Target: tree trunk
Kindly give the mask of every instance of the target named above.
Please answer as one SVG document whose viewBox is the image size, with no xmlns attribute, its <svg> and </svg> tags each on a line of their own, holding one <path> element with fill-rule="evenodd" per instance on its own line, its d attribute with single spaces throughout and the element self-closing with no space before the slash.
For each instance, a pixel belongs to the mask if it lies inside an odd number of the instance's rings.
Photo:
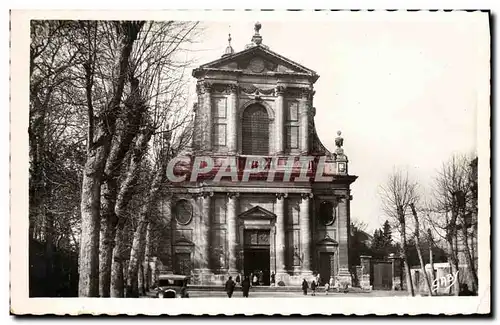
<svg viewBox="0 0 500 325">
<path fill-rule="evenodd" d="M 56 295 L 54 284 L 57 279 L 54 278 L 54 223 L 53 214 L 49 211 L 45 211 L 45 251 L 46 279 L 45 283 L 46 285 L 45 296 L 51 297 L 55 297 Z"/>
<path fill-rule="evenodd" d="M 423 273 L 427 288 L 430 297 L 431 295 L 432 297 L 433 293 L 431 288 L 431 284 L 429 278 L 429 277 L 426 271 L 425 266 L 423 259 L 419 241 L 416 236 L 416 246 L 417 252 L 419 259 L 420 264 L 422 273 Z"/>
<path fill-rule="evenodd" d="M 135 142 L 132 156 L 128 168 L 126 176 L 120 187 L 115 206 L 115 214 L 118 221 L 118 224 L 115 236 L 115 246 L 113 250 L 111 281 L 111 293 L 112 297 L 124 297 L 125 278 L 124 269 L 128 270 L 123 263 L 123 256 L 122 256 L 125 245 L 123 241 L 124 225 L 126 221 L 126 211 L 128 204 L 132 197 L 134 188 L 138 175 L 138 170 L 139 168 L 148 143 L 153 133 L 153 129 L 147 127 L 137 138 Z"/>
<path fill-rule="evenodd" d="M 467 265 L 471 279 L 472 279 L 473 285 L 472 291 L 477 293 L 478 287 L 478 279 L 471 253 L 468 240 L 467 228 L 465 224 L 463 224 L 462 227 L 463 238 Z"/>
<path fill-rule="evenodd" d="M 101 297 L 110 297 L 112 259 L 115 240 L 117 219 L 113 209 L 116 201 L 117 185 L 117 179 L 110 179 L 103 185 L 103 200 L 101 218 L 101 222 L 102 228 L 101 233 L 100 262 L 99 260 L 100 268 L 100 280 L 99 284 Z"/>
<path fill-rule="evenodd" d="M 100 207 L 101 181 L 106 153 L 106 147 L 100 147 L 95 150 L 93 154 L 89 153 L 87 161 L 85 165 L 82 185 L 81 204 L 81 218 L 82 216 L 81 230 L 79 264 L 79 297 L 99 297 L 99 243 L 100 221 Z"/>
<path fill-rule="evenodd" d="M 138 280 L 139 296 L 144 296 L 145 294 L 144 268 L 144 264 L 139 263 L 138 276 Z"/>
<path fill-rule="evenodd" d="M 111 297 L 120 298 L 124 297 L 124 268 L 123 257 L 124 243 L 123 239 L 124 227 L 124 218 L 118 224 L 116 228 L 115 239 L 115 244 L 113 250 L 112 257 L 111 274 L 110 293 Z"/>
<path fill-rule="evenodd" d="M 147 227 L 146 236 L 145 252 L 144 263 L 144 284 L 145 290 L 149 290 L 149 289 L 151 285 L 151 277 L 150 266 L 149 266 L 151 258 L 152 240 L 152 222 L 149 222 Z"/>
<path fill-rule="evenodd" d="M 413 203 L 410 205 L 415 222 L 415 242 L 421 268 L 426 284 L 429 295 L 429 297 L 433 295 L 428 275 L 425 269 L 425 265 L 423 259 L 421 250 L 420 245 L 420 238 L 419 233 L 420 235 L 419 221 L 417 213 Z"/>
<path fill-rule="evenodd" d="M 455 253 L 456 252 L 454 248 L 453 242 L 453 238 L 454 238 L 453 234 L 449 234 L 447 235 L 448 257 L 448 262 L 451 268 L 451 271 L 454 275 L 459 270 L 458 263 L 458 259 Z M 453 294 L 458 297 L 459 291 L 459 282 L 458 278 L 457 278 L 453 287 Z M 451 292 L 451 287 L 450 290 Z"/>
<path fill-rule="evenodd" d="M 135 78 L 131 78 L 131 92 L 125 103 L 125 110 L 117 124 L 117 133 L 112 142 L 112 146 L 105 167 L 105 182 L 103 187 L 102 200 L 102 211 L 101 216 L 103 228 L 101 232 L 100 267 L 100 291 L 101 297 L 110 297 L 110 291 L 112 256 L 118 219 L 115 212 L 118 190 L 118 178 L 122 169 L 121 167 L 134 139 L 138 133 L 142 117 L 146 110 L 146 106 L 140 92 L 139 85 L 139 81 Z"/>
<path fill-rule="evenodd" d="M 114 68 L 116 72 L 113 87 L 112 98 L 97 121 L 99 125 L 89 127 L 89 132 L 94 135 L 92 143 L 88 143 L 87 161 L 84 168 L 82 185 L 81 204 L 82 230 L 80 244 L 79 269 L 79 297 L 97 297 L 99 293 L 99 237 L 101 224 L 100 219 L 101 189 L 106 160 L 110 151 L 112 137 L 115 132 L 116 119 L 119 111 L 126 78 L 129 68 L 129 60 L 133 45 L 144 22 L 115 22 L 120 39 L 120 50 L 116 66 Z M 92 105 L 90 99 L 88 106 Z"/>
<path fill-rule="evenodd" d="M 156 172 L 149 192 L 145 203 L 141 209 L 138 226 L 134 234 L 128 270 L 127 289 L 127 297 L 138 297 L 138 280 L 137 278 L 139 265 L 143 262 L 143 260 L 145 249 L 145 245 L 146 229 L 148 221 L 148 216 L 153 205 L 157 202 L 157 198 L 160 191 L 160 186 L 166 174 L 164 166 L 162 163 Z"/>
<path fill-rule="evenodd" d="M 143 258 L 144 250 L 145 234 L 147 218 L 141 213 L 141 219 L 137 228 L 134 234 L 133 241 L 128 268 L 127 283 L 127 297 L 133 297 L 135 298 L 139 296 L 139 286 L 138 277 L 139 267 L 142 262 Z"/>
<path fill-rule="evenodd" d="M 407 290 L 410 292 L 411 296 L 414 296 L 414 290 L 412 282 L 411 273 L 410 267 L 408 261 L 408 252 L 406 240 L 406 232 L 405 225 L 404 221 L 401 225 L 402 245 L 402 249 L 404 257 L 404 264 L 406 272 Z"/>
<path fill-rule="evenodd" d="M 433 284 L 436 278 L 434 265 L 433 260 L 433 237 L 430 229 L 428 229 L 427 234 L 428 232 L 429 250 L 429 261 L 431 269 L 431 280 Z"/>
</svg>

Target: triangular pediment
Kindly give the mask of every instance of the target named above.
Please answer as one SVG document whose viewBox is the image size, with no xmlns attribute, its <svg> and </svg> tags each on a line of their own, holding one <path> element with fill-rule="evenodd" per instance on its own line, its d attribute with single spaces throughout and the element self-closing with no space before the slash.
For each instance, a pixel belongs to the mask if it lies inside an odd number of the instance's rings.
<svg viewBox="0 0 500 325">
<path fill-rule="evenodd" d="M 256 206 L 244 212 L 239 215 L 239 218 L 244 219 L 258 219 L 273 220 L 277 217 L 276 216 L 273 212 L 267 210 L 259 206 Z"/>
<path fill-rule="evenodd" d="M 270 72 L 292 74 L 304 74 L 316 77 L 319 77 L 316 72 L 301 65 L 262 46 L 255 46 L 245 50 L 232 54 L 202 65 L 197 69 L 195 69 L 194 74 L 198 71 L 210 69 L 211 70 L 236 70 L 251 73 L 266 73 Z"/>
<path fill-rule="evenodd" d="M 338 242 L 333 239 L 329 237 L 325 237 L 316 243 L 317 245 L 332 246 L 337 246 L 338 244 Z"/>
</svg>

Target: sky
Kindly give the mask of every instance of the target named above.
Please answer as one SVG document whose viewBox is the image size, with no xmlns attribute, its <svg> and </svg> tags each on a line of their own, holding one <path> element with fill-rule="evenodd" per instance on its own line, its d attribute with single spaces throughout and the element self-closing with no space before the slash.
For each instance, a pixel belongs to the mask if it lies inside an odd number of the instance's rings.
<svg viewBox="0 0 500 325">
<path fill-rule="evenodd" d="M 386 219 L 381 207 L 378 191 L 394 167 L 408 168 L 411 177 L 418 180 L 424 192 L 429 190 L 433 179 L 443 162 L 455 153 L 475 154 L 477 147 L 477 126 L 478 96 L 482 96 L 489 79 L 489 34 L 487 21 L 478 22 L 473 15 L 441 15 L 432 16 L 414 15 L 381 19 L 375 15 L 355 16 L 324 20 L 278 21 L 264 20 L 260 32 L 264 42 L 271 50 L 315 71 L 320 75 L 315 87 L 314 105 L 316 109 L 315 123 L 319 138 L 331 152 L 335 149 L 334 140 L 338 129 L 342 131 L 345 152 L 349 159 L 349 174 L 359 176 L 352 186 L 351 218 L 366 223 L 368 232 L 380 227 Z M 191 54 L 196 60 L 195 66 L 220 58 L 228 43 L 227 38 L 230 31 L 232 39 L 231 44 L 236 52 L 243 50 L 253 36 L 255 20 L 202 21 L 199 42 L 193 45 Z M 195 98 L 193 77 L 191 97 Z"/>
</svg>

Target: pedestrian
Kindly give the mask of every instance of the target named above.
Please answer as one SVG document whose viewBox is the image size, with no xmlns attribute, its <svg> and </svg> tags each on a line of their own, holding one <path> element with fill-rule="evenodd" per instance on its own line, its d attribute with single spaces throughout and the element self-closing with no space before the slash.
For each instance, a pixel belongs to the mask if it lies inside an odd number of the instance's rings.
<svg viewBox="0 0 500 325">
<path fill-rule="evenodd" d="M 304 277 L 302 284 L 302 288 L 304 296 L 305 295 L 307 295 L 307 291 L 308 287 L 309 287 L 307 282 L 305 278 Z"/>
<path fill-rule="evenodd" d="M 329 290 L 330 286 L 329 282 L 326 282 L 325 285 L 325 294 L 328 295 Z"/>
<path fill-rule="evenodd" d="M 235 280 L 236 281 L 236 285 L 239 286 L 240 284 L 240 275 L 238 274 Z"/>
<path fill-rule="evenodd" d="M 259 271 L 259 280 L 258 280 L 260 285 L 264 285 L 264 278 L 263 271 Z"/>
<path fill-rule="evenodd" d="M 253 279 L 253 284 L 255 287 L 258 283 L 258 278 L 256 273 L 254 273 L 253 277 L 252 281 Z"/>
<path fill-rule="evenodd" d="M 313 279 L 311 284 L 311 288 L 312 296 L 315 296 L 316 289 L 317 285 L 315 280 Z"/>
<path fill-rule="evenodd" d="M 242 285 L 243 297 L 247 297 L 248 299 L 249 295 L 250 285 L 250 280 L 248 276 L 245 276 L 244 280 L 242 281 Z"/>
<path fill-rule="evenodd" d="M 276 273 L 272 272 L 270 282 L 271 282 L 271 286 L 275 286 L 275 274 Z"/>
<path fill-rule="evenodd" d="M 337 290 L 337 292 L 340 292 L 341 286 L 340 281 L 338 277 L 335 278 L 335 282 L 334 286 Z"/>
<path fill-rule="evenodd" d="M 229 278 L 226 283 L 225 286 L 225 290 L 229 298 L 231 298 L 234 291 L 235 286 L 235 282 L 232 280 L 232 276 L 229 276 Z"/>
</svg>

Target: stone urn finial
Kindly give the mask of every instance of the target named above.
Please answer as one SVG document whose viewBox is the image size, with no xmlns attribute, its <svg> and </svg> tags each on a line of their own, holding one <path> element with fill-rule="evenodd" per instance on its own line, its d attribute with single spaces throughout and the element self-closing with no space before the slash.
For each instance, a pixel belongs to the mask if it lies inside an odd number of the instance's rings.
<svg viewBox="0 0 500 325">
<path fill-rule="evenodd" d="M 255 25 L 254 29 L 257 35 L 258 35 L 261 28 L 262 27 L 260 22 L 256 22 Z"/>
<path fill-rule="evenodd" d="M 257 45 L 261 45 L 262 43 L 262 37 L 259 33 L 260 30 L 262 26 L 260 22 L 256 22 L 254 27 L 255 33 L 252 38 L 252 42 Z"/>
</svg>

